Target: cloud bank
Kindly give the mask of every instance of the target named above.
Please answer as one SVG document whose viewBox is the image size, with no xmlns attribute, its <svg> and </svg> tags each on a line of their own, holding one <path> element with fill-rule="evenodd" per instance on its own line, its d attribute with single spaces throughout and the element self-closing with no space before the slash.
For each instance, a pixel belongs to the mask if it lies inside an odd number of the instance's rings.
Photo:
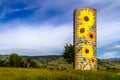
<svg viewBox="0 0 120 80">
<path fill-rule="evenodd" d="M 102 55 L 97 58 L 104 59 L 115 58 L 119 58 L 118 53 L 116 52 L 107 52 Z"/>
<path fill-rule="evenodd" d="M 41 51 L 45 53 L 48 52 L 46 53 L 53 51 L 59 50 L 63 50 L 65 44 L 68 43 L 72 43 L 73 30 L 71 29 L 73 29 L 71 25 L 72 24 L 66 24 L 57 26 L 57 25 L 46 24 L 42 25 L 34 25 L 36 26 L 32 25 L 22 24 L 23 25 L 18 24 L 18 27 L 9 28 L 9 26 L 5 31 L 1 32 L 0 33 L 0 46 L 1 44 L 0 48 L 3 49 L 9 49 L 13 48 L 12 49 L 16 48 L 23 49 L 33 49 Z M 12 22 L 11 24 L 13 24 Z M 9 25 L 10 27 L 10 24 Z"/>
</svg>

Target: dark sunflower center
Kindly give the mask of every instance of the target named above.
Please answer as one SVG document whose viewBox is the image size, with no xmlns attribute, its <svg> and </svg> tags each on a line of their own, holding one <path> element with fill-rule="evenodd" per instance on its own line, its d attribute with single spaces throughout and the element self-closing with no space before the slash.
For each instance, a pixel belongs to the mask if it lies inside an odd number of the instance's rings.
<svg viewBox="0 0 120 80">
<path fill-rule="evenodd" d="M 94 35 L 90 34 L 90 38 L 93 38 L 93 36 Z"/>
<path fill-rule="evenodd" d="M 92 59 L 92 62 L 94 62 L 94 59 Z"/>
<path fill-rule="evenodd" d="M 89 50 L 87 49 L 84 51 L 87 53 L 89 53 Z"/>
<path fill-rule="evenodd" d="M 85 16 L 84 19 L 85 21 L 89 21 L 89 20 L 88 16 Z"/>
<path fill-rule="evenodd" d="M 84 33 L 85 31 L 84 27 L 83 29 L 82 27 L 80 30 L 80 33 Z"/>
</svg>

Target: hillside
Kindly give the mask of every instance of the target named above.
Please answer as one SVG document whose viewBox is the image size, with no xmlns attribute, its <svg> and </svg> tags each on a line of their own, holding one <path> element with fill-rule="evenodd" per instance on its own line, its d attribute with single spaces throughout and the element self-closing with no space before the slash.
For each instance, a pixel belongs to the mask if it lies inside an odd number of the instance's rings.
<svg viewBox="0 0 120 80">
<path fill-rule="evenodd" d="M 97 62 L 98 60 L 97 64 L 98 62 L 98 67 L 102 68 L 106 69 L 104 68 L 109 69 L 120 69 L 120 60 L 106 60 L 98 59 Z"/>
<path fill-rule="evenodd" d="M 66 66 L 66 65 L 72 68 L 72 65 L 74 64 L 68 64 L 64 58 L 60 55 L 48 55 L 44 56 L 23 56 L 21 57 L 28 58 L 29 58 L 35 61 L 38 65 L 37 67 L 43 67 L 41 68 L 50 66 L 54 67 L 52 66 L 56 67 L 55 66 L 63 65 L 61 66 Z M 120 69 L 120 61 L 118 57 L 117 59 L 115 58 L 113 59 L 103 59 L 105 60 L 101 59 L 97 59 L 98 68 L 101 69 Z M 10 55 L 0 55 L 0 59 L 3 60 L 8 60 L 9 56 Z"/>
</svg>

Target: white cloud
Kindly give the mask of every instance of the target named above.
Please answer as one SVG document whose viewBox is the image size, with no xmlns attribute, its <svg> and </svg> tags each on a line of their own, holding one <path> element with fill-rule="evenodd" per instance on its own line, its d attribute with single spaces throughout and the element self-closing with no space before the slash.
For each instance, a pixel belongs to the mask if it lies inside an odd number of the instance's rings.
<svg viewBox="0 0 120 80">
<path fill-rule="evenodd" d="M 97 33 L 98 47 L 102 47 L 109 44 L 116 42 L 120 40 L 120 35 L 119 37 L 120 31 L 119 33 L 120 29 L 120 24 L 119 19 L 120 21 L 119 17 L 120 11 L 115 8 L 119 8 L 120 7 L 119 2 L 120 4 L 120 0 L 115 1 L 113 0 L 107 0 L 105 1 L 100 1 L 102 2 L 101 7 L 99 10 L 97 14 L 98 14 L 97 19 Z M 106 6 L 102 5 L 104 4 L 108 4 Z"/>
<path fill-rule="evenodd" d="M 98 47 L 101 47 L 108 44 L 113 43 L 120 40 L 120 35 L 119 37 L 120 31 L 119 33 L 120 29 L 120 26 L 119 28 L 120 24 L 119 22 L 113 22 L 109 23 L 110 22 L 103 23 L 105 22 L 98 24 L 97 31 L 98 45 Z"/>
<path fill-rule="evenodd" d="M 0 49 L 18 48 L 21 49 L 35 49 L 45 52 L 47 52 L 52 53 L 49 51 L 58 50 L 63 50 L 65 44 L 68 43 L 72 43 L 72 40 L 73 36 L 72 38 L 73 34 L 72 36 L 73 30 L 71 29 L 73 29 L 71 24 L 66 24 L 57 26 L 57 25 L 46 24 L 42 25 L 32 25 L 18 24 L 17 27 L 11 28 L 9 28 L 1 32 L 0 33 Z M 8 26 L 10 26 L 10 24 L 5 24 Z M 15 23 L 11 23 L 12 25 Z"/>
<path fill-rule="evenodd" d="M 120 50 L 120 45 L 118 44 L 115 45 L 111 47 L 107 48 L 105 49 L 107 50 Z"/>
<path fill-rule="evenodd" d="M 119 57 L 117 52 L 107 52 L 105 53 L 98 58 L 104 59 L 113 58 L 117 57 L 115 58 L 119 58 L 120 56 Z"/>
</svg>

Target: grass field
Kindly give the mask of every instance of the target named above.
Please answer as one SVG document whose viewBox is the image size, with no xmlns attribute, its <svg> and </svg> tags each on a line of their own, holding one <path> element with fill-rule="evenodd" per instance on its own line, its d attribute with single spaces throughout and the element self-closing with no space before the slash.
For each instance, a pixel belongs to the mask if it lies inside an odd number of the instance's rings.
<svg viewBox="0 0 120 80">
<path fill-rule="evenodd" d="M 47 69 L 30 68 L 29 69 L 25 68 L 0 68 L 0 80 L 120 80 L 120 70 L 112 71 L 114 70 L 110 71 L 88 71 L 72 70 L 65 71 L 55 70 L 55 71 Z"/>
</svg>

